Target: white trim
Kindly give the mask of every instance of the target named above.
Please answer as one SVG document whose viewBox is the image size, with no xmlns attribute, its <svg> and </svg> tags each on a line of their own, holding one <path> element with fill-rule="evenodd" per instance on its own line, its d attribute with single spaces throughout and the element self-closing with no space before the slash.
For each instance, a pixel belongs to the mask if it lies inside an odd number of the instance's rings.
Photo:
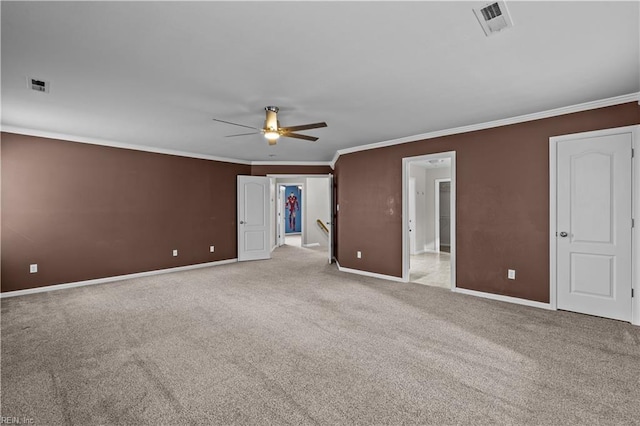
<svg viewBox="0 0 640 426">
<path fill-rule="evenodd" d="M 327 179 L 329 187 L 328 190 L 329 196 L 329 200 L 328 204 L 329 208 L 328 237 L 327 241 L 328 257 L 328 262 L 330 265 L 333 261 L 334 255 L 334 206 L 335 199 L 334 194 L 334 177 L 331 173 Z"/>
<path fill-rule="evenodd" d="M 237 258 L 231 259 L 204 263 L 164 269 L 137 273 L 102 278 L 68 283 L 52 285 L 22 290 L 4 292 L 0 293 L 0 299 L 52 291 L 79 287 L 106 283 L 163 274 L 183 271 L 221 265 L 233 263 L 237 263 Z"/>
<path fill-rule="evenodd" d="M 349 273 L 366 276 L 390 281 L 399 282 L 404 282 L 403 278 L 393 276 L 375 273 L 367 271 L 359 270 L 350 268 L 342 267 L 336 260 L 336 264 L 339 271 Z"/>
<path fill-rule="evenodd" d="M 1 129 L 3 132 L 54 139 L 65 141 L 105 146 L 124 149 L 170 155 L 208 160 L 238 164 L 251 165 L 251 161 L 234 159 L 209 155 L 188 152 L 126 143 L 105 140 L 97 138 L 75 136 L 45 131 L 3 125 Z"/>
<path fill-rule="evenodd" d="M 282 178 L 282 179 L 305 178 L 325 178 L 333 175 L 329 173 L 330 174 L 268 174 L 265 176 L 278 179 Z"/>
<path fill-rule="evenodd" d="M 640 124 L 609 129 L 549 137 L 549 203 L 550 207 L 549 214 L 549 241 L 550 257 L 549 261 L 550 269 L 550 309 L 557 309 L 557 281 L 556 277 L 557 259 L 556 238 L 557 226 L 557 196 L 556 192 L 557 182 L 557 143 L 562 141 L 597 137 L 625 133 L 632 133 L 632 148 L 637 151 L 638 139 L 640 135 Z M 636 293 L 632 301 L 632 315 L 631 324 L 640 325 L 640 287 L 640 278 L 638 274 L 640 263 L 640 247 L 638 231 L 640 224 L 634 227 L 632 231 L 632 287 Z M 632 158 L 632 192 L 632 217 L 637 219 L 640 211 L 640 167 L 639 153 Z"/>
<path fill-rule="evenodd" d="M 546 303 L 508 296 L 471 290 L 458 287 L 451 290 L 457 293 L 498 301 L 506 302 L 516 304 L 538 308 L 549 310 L 555 310 L 547 303 Z"/>
<path fill-rule="evenodd" d="M 408 189 L 407 194 L 408 208 L 407 217 L 408 215 L 409 241 L 409 251 L 410 255 L 414 255 L 418 254 L 416 249 L 417 243 L 417 224 L 416 185 L 417 179 L 409 174 L 408 181 Z M 423 242 L 423 249 L 425 244 Z"/>
<path fill-rule="evenodd" d="M 327 166 L 331 167 L 331 161 L 251 161 L 251 166 L 313 166 Z"/>
<path fill-rule="evenodd" d="M 277 196 L 276 205 L 276 230 L 277 246 L 279 247 L 285 245 L 286 232 L 285 231 L 285 220 L 284 197 L 284 192 L 285 186 L 282 184 L 278 184 L 276 178 L 276 192 Z"/>
<path fill-rule="evenodd" d="M 529 114 L 498 120 L 447 129 L 431 132 L 395 139 L 338 150 L 333 164 L 340 155 L 396 145 L 411 142 L 456 134 L 464 133 L 498 127 L 573 113 L 622 104 L 634 101 L 640 102 L 640 92 L 629 94 L 575 105 Z"/>
<path fill-rule="evenodd" d="M 318 242 L 314 243 L 306 244 L 301 245 L 306 248 L 315 247 L 320 246 L 320 243 L 316 243 Z"/>
<path fill-rule="evenodd" d="M 335 170 L 335 165 L 340 155 L 340 150 L 336 151 L 330 163 L 331 168 Z"/>
<path fill-rule="evenodd" d="M 640 326 L 640 234 L 639 232 L 640 222 L 632 229 L 632 287 L 635 293 L 632 299 L 632 324 Z M 634 220 L 640 220 L 640 155 L 639 151 L 640 131 L 640 125 L 636 125 L 632 130 L 632 147 L 635 154 L 632 159 L 632 217 Z"/>
<path fill-rule="evenodd" d="M 64 141 L 96 145 L 147 152 L 193 158 L 255 166 L 328 166 L 334 168 L 330 161 L 253 161 L 236 159 L 169 149 L 112 141 L 96 138 L 71 135 L 53 132 L 18 127 L 14 126 L 2 125 L 0 130 L 3 132 L 31 136 L 60 140 Z"/>
<path fill-rule="evenodd" d="M 331 161 L 306 161 L 253 161 L 228 158 L 139 145 L 108 141 L 96 138 L 82 137 L 19 127 L 2 124 L 0 130 L 4 132 L 64 140 L 141 151 L 226 162 L 249 165 L 294 165 L 298 166 L 311 165 L 326 165 L 334 169 L 337 161 L 341 155 L 422 140 L 492 128 L 552 117 L 636 101 L 640 104 L 640 92 L 628 94 L 554 109 L 498 120 L 446 129 L 415 135 L 337 150 Z"/>
<path fill-rule="evenodd" d="M 435 188 L 435 214 L 434 219 L 435 225 L 434 236 L 435 234 L 434 243 L 434 251 L 439 254 L 440 250 L 440 210 L 440 182 L 451 182 L 451 178 L 441 178 L 434 180 Z"/>
<path fill-rule="evenodd" d="M 450 223 L 451 239 L 450 243 L 451 289 L 456 287 L 456 151 L 446 151 L 448 152 L 435 153 L 411 157 L 406 157 L 402 159 L 402 282 L 409 282 L 410 256 L 410 252 L 408 230 L 408 193 L 409 167 L 410 163 L 416 162 L 420 162 L 433 159 L 451 159 L 450 171 L 451 175 L 450 179 L 451 185 L 450 210 Z"/>
<path fill-rule="evenodd" d="M 557 248 L 556 240 L 557 226 L 557 197 L 556 193 L 557 187 L 556 177 L 557 173 L 557 159 L 556 138 L 551 137 L 549 143 L 549 247 L 550 259 L 549 304 L 551 309 L 557 310 L 557 302 L 556 298 L 557 292 L 556 274 Z"/>
</svg>

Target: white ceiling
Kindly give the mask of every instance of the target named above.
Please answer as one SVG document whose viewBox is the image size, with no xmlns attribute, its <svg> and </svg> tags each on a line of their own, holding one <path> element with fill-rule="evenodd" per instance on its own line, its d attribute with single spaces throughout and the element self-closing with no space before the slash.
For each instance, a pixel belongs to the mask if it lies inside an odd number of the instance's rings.
<svg viewBox="0 0 640 426">
<path fill-rule="evenodd" d="M 330 161 L 337 150 L 408 136 L 548 110 L 640 91 L 639 2 L 507 2 L 515 27 L 486 38 L 472 10 L 485 2 L 14 2 L 2 1 L 2 125 L 198 154 L 257 161 Z M 320 137 L 317 143 L 284 138 L 271 148 L 260 135 L 230 138 L 224 136 L 249 130 L 211 121 L 214 117 L 261 128 L 266 105 L 280 106 L 279 121 L 284 126 L 326 121 L 328 128 L 300 132 Z M 26 76 L 50 80 L 50 94 L 42 94 L 27 89 Z"/>
</svg>

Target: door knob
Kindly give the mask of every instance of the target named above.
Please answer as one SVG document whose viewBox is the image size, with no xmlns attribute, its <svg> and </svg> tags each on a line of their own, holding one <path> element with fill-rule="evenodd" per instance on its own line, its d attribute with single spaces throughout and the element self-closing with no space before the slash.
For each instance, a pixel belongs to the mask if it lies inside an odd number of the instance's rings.
<svg viewBox="0 0 640 426">
<path fill-rule="evenodd" d="M 245 224 L 245 222 L 243 221 L 238 222 L 241 224 Z"/>
<path fill-rule="evenodd" d="M 563 238 L 568 236 L 568 233 L 566 232 L 560 232 L 560 237 L 564 237 Z"/>
</svg>

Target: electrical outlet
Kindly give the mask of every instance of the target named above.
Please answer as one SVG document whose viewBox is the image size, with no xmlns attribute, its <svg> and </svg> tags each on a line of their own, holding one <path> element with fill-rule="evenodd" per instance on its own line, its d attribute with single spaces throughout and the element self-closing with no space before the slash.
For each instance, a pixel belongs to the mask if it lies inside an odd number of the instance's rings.
<svg viewBox="0 0 640 426">
<path fill-rule="evenodd" d="M 358 259 L 362 258 L 362 254 L 361 251 L 357 251 L 357 257 Z"/>
<path fill-rule="evenodd" d="M 177 257 L 178 255 L 178 250 L 176 249 L 174 249 L 172 254 L 173 254 L 174 257 Z"/>
<path fill-rule="evenodd" d="M 508 279 L 515 280 L 516 278 L 516 271 L 513 269 L 508 269 Z"/>
<path fill-rule="evenodd" d="M 210 251 L 212 254 L 215 250 L 215 248 L 212 244 L 210 247 Z"/>
<path fill-rule="evenodd" d="M 30 273 L 37 273 L 38 271 L 38 265 L 36 264 L 30 264 Z"/>
</svg>

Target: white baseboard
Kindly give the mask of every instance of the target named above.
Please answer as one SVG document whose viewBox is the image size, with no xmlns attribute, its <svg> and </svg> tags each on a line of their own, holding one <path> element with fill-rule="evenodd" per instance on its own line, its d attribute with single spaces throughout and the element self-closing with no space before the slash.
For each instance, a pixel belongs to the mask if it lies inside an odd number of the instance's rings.
<svg viewBox="0 0 640 426">
<path fill-rule="evenodd" d="M 392 281 L 399 282 L 406 282 L 400 277 L 398 277 L 381 274 L 343 267 L 339 264 L 336 259 L 336 264 L 339 271 L 361 275 L 371 277 Z"/>
<path fill-rule="evenodd" d="M 457 293 L 459 293 L 483 298 L 500 301 L 534 307 L 549 310 L 554 310 L 549 303 L 538 302 L 514 297 L 483 292 L 456 287 L 451 290 Z"/>
<path fill-rule="evenodd" d="M 143 277 L 169 273 L 190 270 L 233 263 L 237 262 L 237 258 L 225 260 L 184 266 L 144 272 L 130 274 L 96 279 L 67 283 L 53 285 L 28 289 L 5 292 L 0 293 L 0 298 L 5 298 L 52 291 L 92 285 Z"/>
<path fill-rule="evenodd" d="M 320 246 L 320 243 L 311 243 L 309 244 L 304 244 L 301 246 L 306 247 L 313 247 Z"/>
<path fill-rule="evenodd" d="M 538 308 L 548 310 L 554 310 L 549 303 L 546 303 L 508 296 L 471 290 L 457 287 L 452 287 L 451 291 L 462 294 L 494 300 Z M 340 266 L 339 262 L 334 258 L 339 271 L 351 273 L 399 282 L 405 282 L 402 278 L 353 269 Z"/>
</svg>

